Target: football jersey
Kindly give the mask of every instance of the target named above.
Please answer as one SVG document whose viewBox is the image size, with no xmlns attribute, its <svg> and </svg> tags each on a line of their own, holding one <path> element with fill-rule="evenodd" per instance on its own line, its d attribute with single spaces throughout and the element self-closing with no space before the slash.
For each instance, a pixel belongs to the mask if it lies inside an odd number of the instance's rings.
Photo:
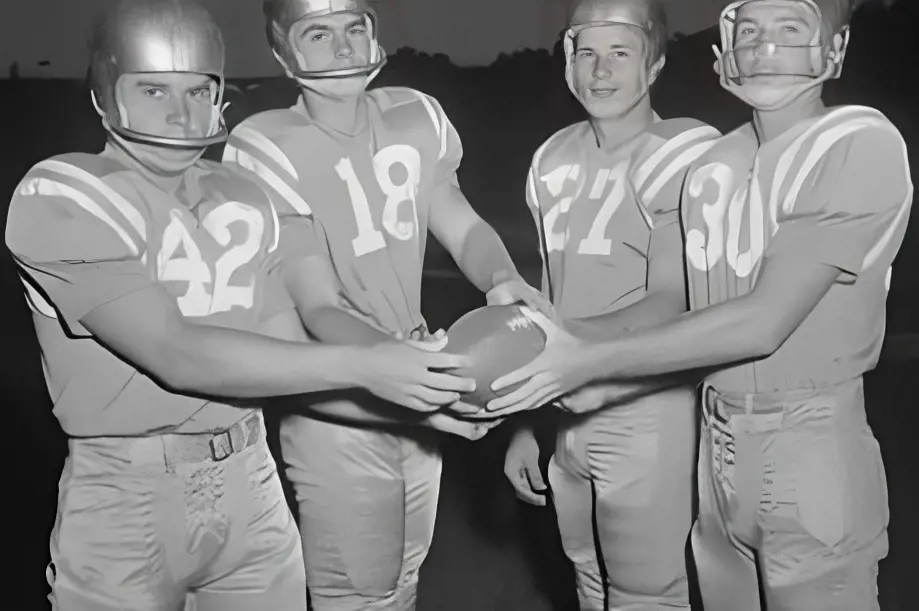
<svg viewBox="0 0 919 611">
<path fill-rule="evenodd" d="M 592 126 L 586 121 L 565 128 L 546 141 L 534 156 L 528 180 L 527 199 L 540 232 L 543 261 L 543 291 L 550 295 L 559 315 L 567 319 L 597 316 L 621 309 L 640 300 L 645 293 L 651 228 L 679 222 L 679 191 L 684 170 L 720 135 L 716 129 L 692 119 L 658 120 L 647 129 L 609 152 L 599 148 Z"/>
<path fill-rule="evenodd" d="M 366 321 L 388 332 L 409 332 L 425 324 L 421 314 L 421 282 L 431 200 L 444 184 L 457 184 L 456 172 L 463 156 L 459 136 L 436 100 L 415 90 L 389 87 L 367 91 L 368 127 L 352 137 L 333 131 L 311 119 L 301 99 L 293 108 L 263 112 L 248 119 L 234 129 L 225 148 L 224 163 L 236 163 L 258 174 L 271 189 L 285 235 L 292 223 L 311 214 L 322 230 L 316 233 L 302 232 L 297 239 L 306 241 L 324 233 L 329 256 L 339 280 L 346 306 Z M 296 240 L 285 237 L 281 243 L 285 257 Z"/>
<path fill-rule="evenodd" d="M 781 136 L 760 146 L 751 123 L 725 136 L 692 167 L 685 180 L 682 200 L 691 309 L 699 309 L 748 294 L 754 289 L 764 259 L 789 255 L 803 262 L 816 262 L 840 268 L 840 278 L 784 344 L 768 358 L 723 370 L 709 379 L 721 391 L 756 393 L 823 387 L 856 377 L 875 367 L 883 341 L 891 266 L 904 235 L 913 196 L 905 145 L 897 129 L 878 111 L 865 107 L 849 106 L 832 109 L 823 116 L 800 123 Z"/>
<path fill-rule="evenodd" d="M 93 309 L 158 283 L 174 298 L 182 315 L 198 323 L 254 332 L 271 315 L 293 306 L 279 280 L 268 276 L 274 264 L 280 226 L 266 193 L 237 171 L 203 159 L 188 170 L 175 193 L 167 193 L 134 169 L 123 152 L 109 145 L 101 155 L 67 154 L 40 162 L 25 175 L 12 198 L 6 233 L 7 244 L 19 266 L 41 349 L 44 372 L 56 415 L 66 433 L 72 436 L 135 436 L 169 432 L 184 433 L 222 430 L 248 415 L 249 410 L 169 392 L 98 343 L 79 321 Z"/>
</svg>

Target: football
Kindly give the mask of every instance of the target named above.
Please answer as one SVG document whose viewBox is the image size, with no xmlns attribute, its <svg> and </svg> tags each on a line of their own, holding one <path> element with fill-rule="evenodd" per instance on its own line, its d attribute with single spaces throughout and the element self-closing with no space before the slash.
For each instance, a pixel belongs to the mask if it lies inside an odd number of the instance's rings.
<svg viewBox="0 0 919 611">
<path fill-rule="evenodd" d="M 471 356 L 473 361 L 471 367 L 454 370 L 457 375 L 473 378 L 476 382 L 476 390 L 463 396 L 463 401 L 482 407 L 499 395 L 490 389 L 496 379 L 527 364 L 542 352 L 546 344 L 546 335 L 542 328 L 526 314 L 522 306 L 516 305 L 499 306 L 486 306 L 469 312 L 456 321 L 447 331 L 448 344 L 445 350 L 451 353 Z M 510 392 L 520 385 L 516 385 L 502 391 L 502 395 Z"/>
</svg>

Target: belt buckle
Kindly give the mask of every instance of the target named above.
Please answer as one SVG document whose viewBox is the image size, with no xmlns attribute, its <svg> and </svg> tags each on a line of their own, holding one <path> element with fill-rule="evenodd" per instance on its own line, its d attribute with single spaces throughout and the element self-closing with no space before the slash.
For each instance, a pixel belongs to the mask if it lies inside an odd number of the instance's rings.
<svg viewBox="0 0 919 611">
<path fill-rule="evenodd" d="M 232 455 L 234 451 L 232 438 L 229 431 L 225 431 L 211 437 L 209 441 L 209 446 L 211 450 L 212 457 L 215 462 L 220 462 Z"/>
</svg>

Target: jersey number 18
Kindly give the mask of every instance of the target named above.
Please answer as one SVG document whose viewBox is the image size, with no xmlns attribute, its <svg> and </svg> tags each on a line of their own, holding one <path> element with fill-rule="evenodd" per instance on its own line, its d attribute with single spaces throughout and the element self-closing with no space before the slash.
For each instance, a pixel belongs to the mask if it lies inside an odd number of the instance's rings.
<svg viewBox="0 0 919 611">
<path fill-rule="evenodd" d="M 382 226 L 394 238 L 404 241 L 410 240 L 415 236 L 418 223 L 417 214 L 416 195 L 420 183 L 421 167 L 421 157 L 417 149 L 408 145 L 391 145 L 379 151 L 373 158 L 373 168 L 379 186 L 386 198 L 382 214 Z M 347 187 L 354 213 L 358 234 L 352 241 L 354 252 L 357 257 L 385 248 L 386 242 L 383 233 L 375 226 L 367 196 L 356 174 L 351 161 L 348 157 L 344 157 L 335 165 L 335 171 Z M 406 179 L 399 184 L 394 182 L 390 173 L 394 164 L 400 164 L 406 169 Z M 407 201 L 411 206 L 411 221 L 400 220 L 399 215 L 400 206 Z"/>
</svg>

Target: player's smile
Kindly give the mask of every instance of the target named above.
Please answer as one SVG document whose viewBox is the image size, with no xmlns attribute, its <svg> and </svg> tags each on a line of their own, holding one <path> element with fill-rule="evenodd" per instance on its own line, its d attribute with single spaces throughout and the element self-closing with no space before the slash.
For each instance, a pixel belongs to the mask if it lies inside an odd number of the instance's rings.
<svg viewBox="0 0 919 611">
<path fill-rule="evenodd" d="M 618 89 L 610 87 L 600 86 L 596 86 L 589 89 L 592 96 L 596 98 L 605 99 L 612 97 L 618 90 Z"/>
</svg>

